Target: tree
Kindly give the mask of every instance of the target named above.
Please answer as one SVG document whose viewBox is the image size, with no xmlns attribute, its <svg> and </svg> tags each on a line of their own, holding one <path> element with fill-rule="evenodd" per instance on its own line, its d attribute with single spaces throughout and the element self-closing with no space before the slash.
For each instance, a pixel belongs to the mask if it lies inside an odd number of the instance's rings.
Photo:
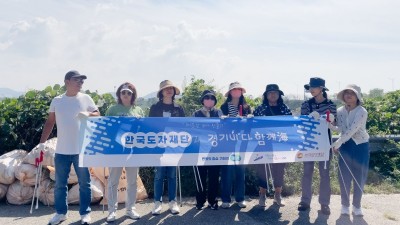
<svg viewBox="0 0 400 225">
<path fill-rule="evenodd" d="M 379 98 L 384 96 L 384 91 L 383 89 L 375 88 L 371 90 L 370 90 L 368 95 L 366 96 L 369 98 Z"/>
<path fill-rule="evenodd" d="M 185 111 L 186 116 L 191 116 L 194 112 L 202 107 L 200 100 L 201 95 L 204 90 L 215 90 L 215 86 L 208 84 L 207 85 L 203 79 L 196 79 L 193 75 L 190 82 L 190 83 L 185 89 L 183 92 L 182 97 L 177 101 L 181 104 Z M 221 105 L 223 100 L 223 97 L 221 93 L 216 93 L 217 101 L 217 107 Z"/>
</svg>

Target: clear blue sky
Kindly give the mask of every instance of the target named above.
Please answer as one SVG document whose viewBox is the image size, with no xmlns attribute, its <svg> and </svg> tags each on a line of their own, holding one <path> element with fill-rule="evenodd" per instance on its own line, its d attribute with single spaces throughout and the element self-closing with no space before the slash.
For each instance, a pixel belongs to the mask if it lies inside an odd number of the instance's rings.
<svg viewBox="0 0 400 225">
<path fill-rule="evenodd" d="M 189 82 L 191 75 L 213 83 L 222 92 L 226 92 L 229 82 L 240 81 L 250 94 L 257 96 L 261 95 L 267 83 L 277 83 L 285 93 L 302 96 L 304 84 L 313 76 L 320 76 L 326 79 L 328 88 L 334 93 L 349 83 L 357 83 L 365 93 L 372 88 L 381 88 L 387 91 L 400 88 L 400 1 L 392 0 L 373 1 L 369 0 L 318 0 L 203 1 L 133 1 L 72 0 L 64 1 L 42 0 L 0 1 L 0 67 L 1 79 L 0 86 L 22 91 L 29 89 L 42 89 L 48 85 L 62 83 L 64 74 L 71 69 L 75 69 L 89 76 L 84 88 L 102 93 L 111 91 L 125 80 L 136 84 L 140 97 L 157 90 L 161 80 L 169 79 L 181 87 L 185 76 Z"/>
</svg>

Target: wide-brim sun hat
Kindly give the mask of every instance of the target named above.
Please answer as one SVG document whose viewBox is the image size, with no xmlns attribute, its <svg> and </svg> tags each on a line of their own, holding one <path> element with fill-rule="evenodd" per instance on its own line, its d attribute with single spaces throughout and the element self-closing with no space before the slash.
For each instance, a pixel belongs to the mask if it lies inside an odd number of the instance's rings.
<svg viewBox="0 0 400 225">
<path fill-rule="evenodd" d="M 158 99 L 160 97 L 160 93 L 161 93 L 163 89 L 170 87 L 173 87 L 175 90 L 175 94 L 178 95 L 180 94 L 180 91 L 178 87 L 174 85 L 171 81 L 167 80 L 165 80 L 161 82 L 159 86 L 159 92 L 158 90 L 157 95 Z"/>
<path fill-rule="evenodd" d="M 225 97 L 229 97 L 228 96 L 231 90 L 236 89 L 242 89 L 242 94 L 245 93 L 246 93 L 246 91 L 244 87 L 238 82 L 236 82 L 238 81 L 234 82 L 229 85 L 229 89 L 228 90 L 225 94 Z"/>
<path fill-rule="evenodd" d="M 311 88 L 319 87 L 327 91 L 329 91 L 329 90 L 325 85 L 325 80 L 319 77 L 314 77 L 310 78 L 310 79 L 309 83 L 304 85 L 304 87 L 307 91 L 308 90 Z"/>
<path fill-rule="evenodd" d="M 212 90 L 204 90 L 202 94 L 200 99 L 200 103 L 203 104 L 203 101 L 206 96 L 208 96 L 213 97 L 215 102 L 214 105 L 217 104 L 217 100 L 215 92 Z"/>
<path fill-rule="evenodd" d="M 354 92 L 356 94 L 357 98 L 360 102 L 362 105 L 363 101 L 361 90 L 362 89 L 358 86 L 354 84 L 349 84 L 342 90 L 337 94 L 337 99 L 342 100 L 340 101 L 344 102 L 344 93 L 346 90 L 350 90 Z"/>
<path fill-rule="evenodd" d="M 279 92 L 280 95 L 284 96 L 284 95 L 283 91 L 280 90 L 278 85 L 276 84 L 268 84 L 266 87 L 266 89 L 264 93 L 263 94 L 263 95 L 267 95 L 267 93 L 271 91 L 275 91 Z"/>
</svg>

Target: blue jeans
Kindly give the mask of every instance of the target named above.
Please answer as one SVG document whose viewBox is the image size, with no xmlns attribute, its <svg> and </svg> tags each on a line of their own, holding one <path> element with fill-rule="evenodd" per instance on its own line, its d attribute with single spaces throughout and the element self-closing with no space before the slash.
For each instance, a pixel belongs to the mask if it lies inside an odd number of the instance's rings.
<svg viewBox="0 0 400 225">
<path fill-rule="evenodd" d="M 234 187 L 235 197 L 236 202 L 239 202 L 244 201 L 245 187 L 245 166 L 243 165 L 233 165 L 231 166 L 221 166 L 221 199 L 223 203 L 230 203 L 231 201 L 233 175 L 235 175 L 235 183 Z"/>
<path fill-rule="evenodd" d="M 55 157 L 55 187 L 54 191 L 55 199 L 55 209 L 58 214 L 66 214 L 68 210 L 67 195 L 68 192 L 67 183 L 71 167 L 71 163 L 73 165 L 77 175 L 78 179 L 79 186 L 80 204 L 80 208 L 79 212 L 81 216 L 87 214 L 91 211 L 90 205 L 91 201 L 90 176 L 89 171 L 87 167 L 79 167 L 79 154 L 71 155 L 57 154 L 56 152 Z"/>
<path fill-rule="evenodd" d="M 351 184 L 353 180 L 353 187 L 354 191 L 352 205 L 358 208 L 362 207 L 361 206 L 361 200 L 365 183 L 366 183 L 368 173 L 369 165 L 369 160 L 370 156 L 369 151 L 369 144 L 368 142 L 356 145 L 352 138 L 340 147 L 339 164 L 339 172 L 338 177 L 340 185 L 341 195 L 341 204 L 345 206 L 350 206 L 350 200 Z"/>
<path fill-rule="evenodd" d="M 165 174 L 167 176 L 168 186 L 168 193 L 169 201 L 173 201 L 172 200 L 176 201 L 176 187 L 177 189 L 176 173 L 177 167 L 173 167 L 169 166 L 170 167 L 155 167 L 154 188 L 154 201 L 162 201 L 162 196 L 164 188 L 163 187 Z"/>
</svg>

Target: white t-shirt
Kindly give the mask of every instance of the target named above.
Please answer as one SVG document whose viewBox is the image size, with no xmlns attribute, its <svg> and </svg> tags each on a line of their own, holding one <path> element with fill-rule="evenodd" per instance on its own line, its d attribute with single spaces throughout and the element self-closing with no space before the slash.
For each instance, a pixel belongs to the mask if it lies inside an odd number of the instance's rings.
<svg viewBox="0 0 400 225">
<path fill-rule="evenodd" d="M 79 93 L 75 96 L 70 97 L 63 94 L 54 98 L 51 102 L 49 112 L 55 112 L 57 129 L 57 140 L 56 153 L 68 155 L 79 154 L 80 151 L 79 146 L 79 137 L 80 121 L 77 115 L 81 112 L 92 112 L 98 109 L 93 100 L 88 94 Z"/>
</svg>

